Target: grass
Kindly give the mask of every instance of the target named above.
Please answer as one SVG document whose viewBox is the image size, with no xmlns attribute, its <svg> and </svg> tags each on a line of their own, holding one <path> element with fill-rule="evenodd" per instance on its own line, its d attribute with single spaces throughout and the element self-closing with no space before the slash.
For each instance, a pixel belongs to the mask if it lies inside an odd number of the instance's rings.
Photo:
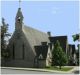
<svg viewBox="0 0 80 75">
<path fill-rule="evenodd" d="M 74 68 L 72 67 L 67 67 L 63 66 L 60 70 L 59 67 L 55 66 L 56 67 L 52 66 L 51 67 L 47 67 L 44 69 L 52 70 L 63 71 L 70 71 L 70 70 Z"/>
</svg>

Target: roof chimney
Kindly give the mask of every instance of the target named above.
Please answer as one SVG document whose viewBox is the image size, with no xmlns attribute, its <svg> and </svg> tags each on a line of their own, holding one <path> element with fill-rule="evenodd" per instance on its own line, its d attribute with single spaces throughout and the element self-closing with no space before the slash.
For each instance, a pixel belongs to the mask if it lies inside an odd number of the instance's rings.
<svg viewBox="0 0 80 75">
<path fill-rule="evenodd" d="M 51 32 L 47 32 L 48 36 L 51 37 Z"/>
</svg>

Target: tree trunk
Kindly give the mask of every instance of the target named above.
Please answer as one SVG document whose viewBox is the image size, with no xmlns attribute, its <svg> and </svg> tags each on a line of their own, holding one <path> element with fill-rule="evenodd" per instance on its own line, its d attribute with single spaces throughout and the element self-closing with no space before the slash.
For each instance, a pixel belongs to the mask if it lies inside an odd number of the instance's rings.
<svg viewBox="0 0 80 75">
<path fill-rule="evenodd" d="M 61 66 L 58 67 L 61 69 Z"/>
</svg>

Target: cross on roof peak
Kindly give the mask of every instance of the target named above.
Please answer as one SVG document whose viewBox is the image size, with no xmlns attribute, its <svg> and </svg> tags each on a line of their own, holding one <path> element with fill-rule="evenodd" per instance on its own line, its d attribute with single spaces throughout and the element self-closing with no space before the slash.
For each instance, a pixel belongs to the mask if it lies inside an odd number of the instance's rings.
<svg viewBox="0 0 80 75">
<path fill-rule="evenodd" d="M 21 0 L 19 0 L 19 9 L 21 5 Z"/>
</svg>

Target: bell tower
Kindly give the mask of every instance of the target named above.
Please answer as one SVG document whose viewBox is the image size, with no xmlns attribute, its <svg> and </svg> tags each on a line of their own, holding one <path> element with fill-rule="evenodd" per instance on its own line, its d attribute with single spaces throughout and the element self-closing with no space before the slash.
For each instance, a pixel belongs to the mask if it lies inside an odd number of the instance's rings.
<svg viewBox="0 0 80 75">
<path fill-rule="evenodd" d="M 16 15 L 15 22 L 15 30 L 22 30 L 23 19 L 23 15 L 21 11 L 20 5 L 21 1 L 19 0 L 19 7 Z"/>
</svg>

